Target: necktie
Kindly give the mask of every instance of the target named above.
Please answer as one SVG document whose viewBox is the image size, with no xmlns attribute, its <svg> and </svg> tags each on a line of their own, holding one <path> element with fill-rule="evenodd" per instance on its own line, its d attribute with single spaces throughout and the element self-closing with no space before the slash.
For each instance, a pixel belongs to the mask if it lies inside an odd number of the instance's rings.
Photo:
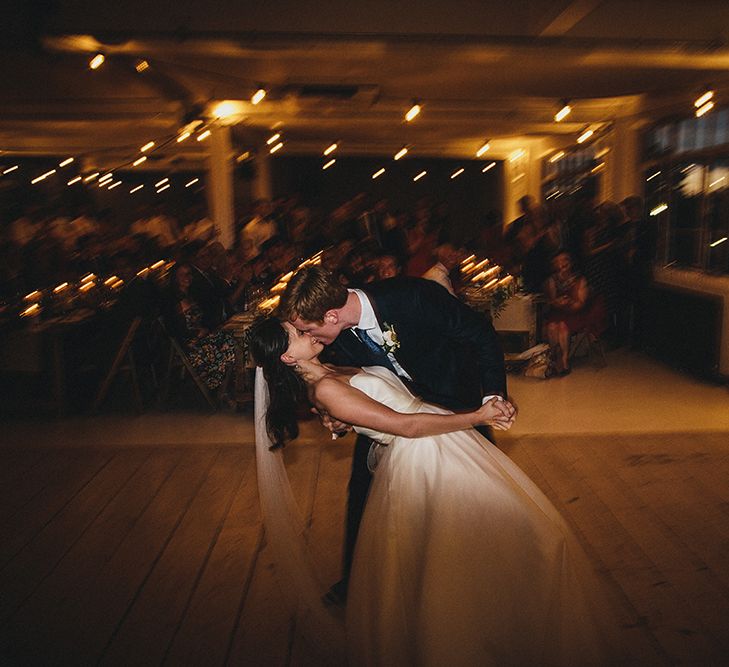
<svg viewBox="0 0 729 667">
<path fill-rule="evenodd" d="M 380 346 L 368 335 L 366 330 L 355 328 L 354 331 L 357 336 L 369 350 L 376 366 L 377 365 L 383 366 L 398 374 L 392 363 L 389 357 L 382 347 Z"/>
</svg>

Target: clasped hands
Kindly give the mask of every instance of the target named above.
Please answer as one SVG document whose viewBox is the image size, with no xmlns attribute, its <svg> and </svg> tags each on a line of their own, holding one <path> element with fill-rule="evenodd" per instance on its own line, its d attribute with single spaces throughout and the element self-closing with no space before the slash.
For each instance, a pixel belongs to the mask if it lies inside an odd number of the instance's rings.
<svg viewBox="0 0 729 667">
<path fill-rule="evenodd" d="M 476 412 L 479 424 L 489 425 L 498 430 L 508 430 L 514 423 L 516 416 L 516 408 L 511 402 L 499 396 L 495 396 L 484 402 Z"/>
</svg>

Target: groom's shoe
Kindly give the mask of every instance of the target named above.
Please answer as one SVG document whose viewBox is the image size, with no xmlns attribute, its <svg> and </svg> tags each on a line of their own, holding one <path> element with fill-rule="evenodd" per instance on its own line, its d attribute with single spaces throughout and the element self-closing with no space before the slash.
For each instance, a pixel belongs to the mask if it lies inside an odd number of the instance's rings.
<svg viewBox="0 0 729 667">
<path fill-rule="evenodd" d="M 348 582 L 345 580 L 337 581 L 322 598 L 323 603 L 328 606 L 343 606 L 346 604 L 347 594 L 347 588 Z"/>
</svg>

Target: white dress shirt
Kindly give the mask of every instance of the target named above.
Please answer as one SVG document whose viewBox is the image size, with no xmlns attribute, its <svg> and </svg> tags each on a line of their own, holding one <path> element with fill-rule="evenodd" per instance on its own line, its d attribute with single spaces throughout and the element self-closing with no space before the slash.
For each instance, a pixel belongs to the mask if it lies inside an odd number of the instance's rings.
<svg viewBox="0 0 729 667">
<path fill-rule="evenodd" d="M 382 330 L 377 320 L 374 309 L 367 296 L 362 290 L 356 289 L 351 289 L 347 291 L 355 293 L 360 302 L 361 309 L 359 321 L 355 328 L 363 330 L 378 346 L 384 346 L 384 338 Z M 411 377 L 402 367 L 395 358 L 393 353 L 388 352 L 387 355 L 396 371 L 398 375 L 412 381 Z M 357 336 L 356 332 L 352 329 L 352 333 Z"/>
</svg>

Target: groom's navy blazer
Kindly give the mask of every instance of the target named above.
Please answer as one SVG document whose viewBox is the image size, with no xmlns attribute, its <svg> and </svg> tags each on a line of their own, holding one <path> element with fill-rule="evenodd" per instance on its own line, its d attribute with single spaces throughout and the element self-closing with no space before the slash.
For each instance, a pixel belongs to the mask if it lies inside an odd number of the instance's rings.
<svg viewBox="0 0 729 667">
<path fill-rule="evenodd" d="M 398 362 L 413 379 L 411 390 L 424 399 L 451 409 L 474 408 L 480 405 L 482 396 L 494 394 L 506 396 L 506 383 L 503 355 L 497 335 L 487 318 L 468 307 L 435 282 L 419 278 L 398 277 L 367 285 L 364 290 L 373 306 L 381 328 L 392 326 L 401 345 L 394 353 Z M 349 330 L 345 330 L 326 348 L 325 359 L 338 365 L 366 366 L 376 365 L 367 347 Z"/>
</svg>

